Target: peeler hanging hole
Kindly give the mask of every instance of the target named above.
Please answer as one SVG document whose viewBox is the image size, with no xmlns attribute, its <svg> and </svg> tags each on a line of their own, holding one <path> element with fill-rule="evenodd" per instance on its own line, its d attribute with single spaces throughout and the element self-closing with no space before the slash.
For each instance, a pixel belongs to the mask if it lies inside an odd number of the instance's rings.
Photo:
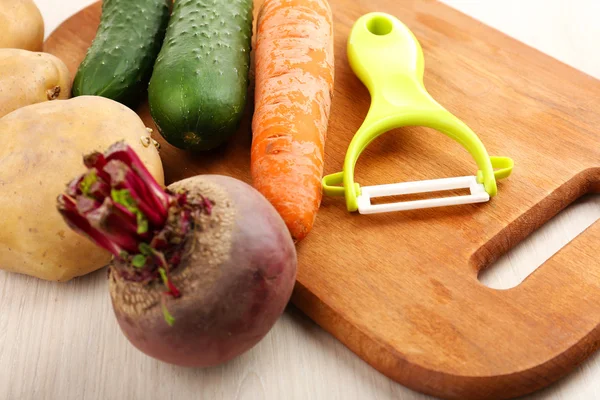
<svg viewBox="0 0 600 400">
<path fill-rule="evenodd" d="M 392 32 L 393 24 L 391 20 L 385 16 L 379 15 L 374 17 L 367 21 L 367 28 L 373 35 L 383 36 L 387 35 Z"/>
</svg>

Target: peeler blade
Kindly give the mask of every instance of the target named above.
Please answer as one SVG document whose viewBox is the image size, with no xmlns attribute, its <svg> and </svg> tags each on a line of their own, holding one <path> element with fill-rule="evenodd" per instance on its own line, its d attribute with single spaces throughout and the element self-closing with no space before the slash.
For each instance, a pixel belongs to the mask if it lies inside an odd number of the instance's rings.
<svg viewBox="0 0 600 400">
<path fill-rule="evenodd" d="M 358 210 L 360 214 L 372 214 L 449 206 L 458 205 L 480 203 L 486 202 L 490 200 L 490 196 L 486 191 L 483 184 L 478 183 L 475 176 L 460 177 L 439 179 L 361 187 L 361 195 L 357 196 L 358 206 Z M 371 199 L 381 197 L 413 194 L 424 193 L 428 193 L 467 188 L 471 190 L 469 195 L 438 198 L 382 204 L 372 204 Z"/>
</svg>

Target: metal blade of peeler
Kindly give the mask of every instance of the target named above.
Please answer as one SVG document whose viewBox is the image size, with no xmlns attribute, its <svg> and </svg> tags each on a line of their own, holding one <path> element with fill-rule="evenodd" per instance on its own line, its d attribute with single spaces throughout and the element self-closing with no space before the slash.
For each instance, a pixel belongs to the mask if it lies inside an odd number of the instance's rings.
<svg viewBox="0 0 600 400">
<path fill-rule="evenodd" d="M 361 195 L 357 197 L 358 205 L 358 211 L 362 214 L 370 214 L 430 208 L 487 202 L 490 198 L 489 194 L 486 192 L 483 184 L 478 183 L 475 176 L 467 176 L 463 177 L 449 178 L 390 184 L 361 187 Z M 470 189 L 470 195 L 458 196 L 381 204 L 375 205 L 371 203 L 372 198 L 423 193 L 428 193 L 466 188 Z"/>
</svg>

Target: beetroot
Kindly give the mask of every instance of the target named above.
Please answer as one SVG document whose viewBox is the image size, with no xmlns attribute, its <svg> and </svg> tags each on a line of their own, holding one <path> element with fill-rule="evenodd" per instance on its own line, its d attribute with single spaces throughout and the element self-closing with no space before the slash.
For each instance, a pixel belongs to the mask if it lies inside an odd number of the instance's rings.
<svg viewBox="0 0 600 400">
<path fill-rule="evenodd" d="M 109 286 L 114 310 L 121 329 L 132 344 L 145 353 L 162 361 L 183 366 L 209 366 L 223 363 L 248 350 L 264 337 L 282 313 L 290 298 L 295 280 L 297 259 L 294 245 L 284 222 L 267 200 L 251 186 L 233 178 L 215 175 L 198 176 L 175 183 L 164 190 L 153 179 L 131 149 L 122 142 L 112 146 L 105 154 L 95 153 L 84 157 L 88 172 L 70 183 L 65 194 L 58 197 L 58 207 L 65 220 L 72 228 L 113 253 L 114 258 L 109 270 Z"/>
</svg>

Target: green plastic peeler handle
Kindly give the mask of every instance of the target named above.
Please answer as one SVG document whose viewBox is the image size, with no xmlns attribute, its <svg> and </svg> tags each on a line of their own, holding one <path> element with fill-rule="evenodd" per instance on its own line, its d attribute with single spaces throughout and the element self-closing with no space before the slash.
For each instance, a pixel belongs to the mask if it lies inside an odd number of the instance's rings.
<svg viewBox="0 0 600 400">
<path fill-rule="evenodd" d="M 345 158 L 343 172 L 330 175 L 323 178 L 324 194 L 334 196 L 345 195 L 348 211 L 357 211 L 357 198 L 360 194 L 360 187 L 354 180 L 354 170 L 357 161 L 364 149 L 380 135 L 393 129 L 408 126 L 420 126 L 432 128 L 447 135 L 461 144 L 474 157 L 479 170 L 477 174 L 478 182 L 483 184 L 487 193 L 491 196 L 497 195 L 496 179 L 507 177 L 512 172 L 513 164 L 511 159 L 504 157 L 490 157 L 480 139 L 469 127 L 434 100 L 426 90 L 423 82 L 424 66 L 424 58 L 420 44 L 411 31 L 395 17 L 388 14 L 375 12 L 364 15 L 354 24 L 348 42 L 348 56 L 351 67 L 356 75 L 369 90 L 371 97 L 371 106 L 364 122 L 351 141 Z"/>
</svg>

